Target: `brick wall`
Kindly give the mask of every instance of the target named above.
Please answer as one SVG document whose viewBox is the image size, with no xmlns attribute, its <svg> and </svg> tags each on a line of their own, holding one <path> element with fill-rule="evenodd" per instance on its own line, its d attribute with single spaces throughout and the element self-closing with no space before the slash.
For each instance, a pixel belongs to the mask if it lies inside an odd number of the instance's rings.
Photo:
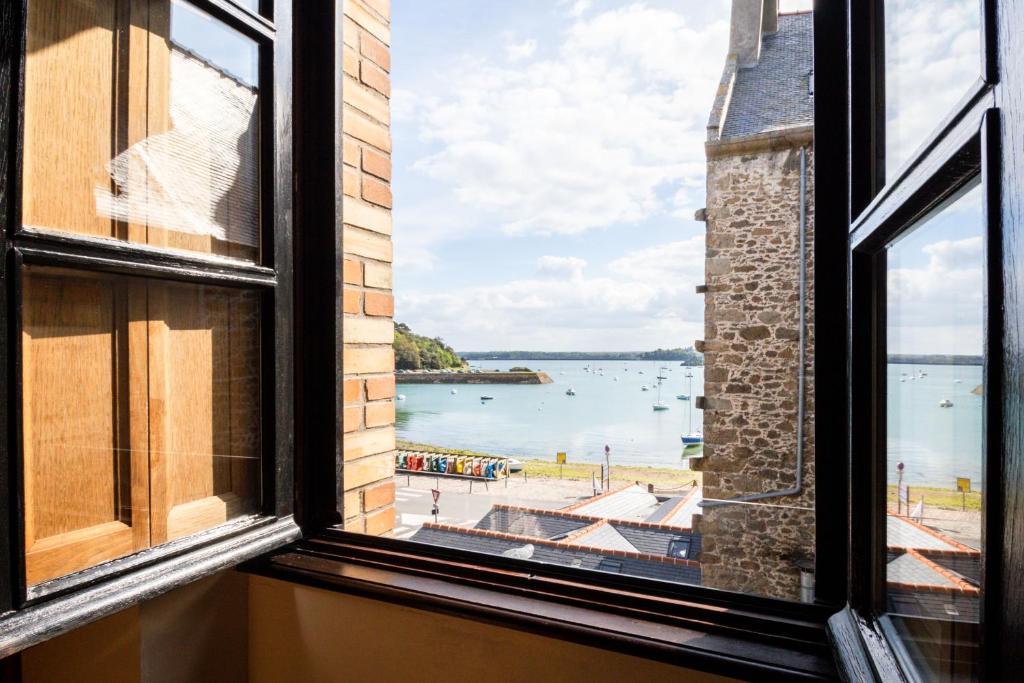
<svg viewBox="0 0 1024 683">
<path fill-rule="evenodd" d="M 391 148 L 390 125 L 390 0 L 345 0 L 343 36 L 344 104 L 343 119 L 343 283 L 343 439 L 344 526 L 348 530 L 378 534 L 388 533 L 395 524 L 394 496 L 395 392 L 393 341 Z"/>
<path fill-rule="evenodd" d="M 763 140 L 761 149 L 736 149 L 723 155 L 709 144 L 707 183 L 706 279 L 704 356 L 706 409 L 704 415 L 703 496 L 707 499 L 730 499 L 745 494 L 790 488 L 795 484 L 798 360 L 799 151 L 782 136 L 776 140 Z M 702 535 L 702 583 L 712 587 L 795 599 L 799 597 L 799 561 L 814 559 L 814 448 L 813 437 L 814 399 L 812 314 L 813 308 L 813 154 L 808 154 L 807 199 L 808 310 L 803 494 L 765 500 L 770 506 L 735 505 L 705 509 L 694 521 Z"/>
</svg>

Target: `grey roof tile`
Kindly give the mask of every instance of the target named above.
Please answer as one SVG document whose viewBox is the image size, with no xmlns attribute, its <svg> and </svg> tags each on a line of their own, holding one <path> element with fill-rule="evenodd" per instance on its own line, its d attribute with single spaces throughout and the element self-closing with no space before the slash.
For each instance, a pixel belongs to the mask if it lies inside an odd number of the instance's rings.
<svg viewBox="0 0 1024 683">
<path fill-rule="evenodd" d="M 886 581 L 892 583 L 926 585 L 954 589 L 958 587 L 956 583 L 921 561 L 912 554 L 906 553 L 898 555 L 895 559 L 888 562 L 886 568 Z"/>
<path fill-rule="evenodd" d="M 701 579 L 700 566 L 657 561 L 598 553 L 569 546 L 565 547 L 539 543 L 534 545 L 532 561 L 563 566 L 570 566 L 680 583 L 699 584 Z M 428 544 L 497 555 L 511 549 L 523 547 L 525 543 L 517 540 L 491 537 L 452 529 L 441 529 L 425 526 L 416 532 L 409 540 Z"/>
<path fill-rule="evenodd" d="M 656 497 L 639 486 L 631 485 L 622 489 L 581 502 L 563 509 L 567 512 L 611 519 L 634 520 L 644 520 L 656 510 L 660 504 Z"/>
<path fill-rule="evenodd" d="M 899 516 L 888 514 L 887 519 L 887 535 L 886 542 L 889 547 L 951 551 L 960 550 L 960 547 L 950 542 L 945 541 L 937 535 L 930 533 L 911 521 Z"/>
<path fill-rule="evenodd" d="M 510 509 L 503 507 L 492 507 L 490 511 L 476 524 L 474 528 L 548 539 L 555 538 L 587 526 L 593 522 L 555 514 L 544 514 L 538 511 L 528 510 Z"/>
<path fill-rule="evenodd" d="M 813 63 L 812 14 L 806 13 L 779 15 L 778 32 L 764 35 L 760 58 L 756 65 L 738 68 L 721 133 L 721 139 L 743 137 L 813 123 L 813 105 L 809 87 L 809 77 Z"/>
<path fill-rule="evenodd" d="M 907 590 L 890 588 L 887 592 L 888 609 L 893 613 L 902 615 L 923 617 L 945 621 L 979 623 L 980 615 L 980 603 L 978 595 Z"/>
</svg>

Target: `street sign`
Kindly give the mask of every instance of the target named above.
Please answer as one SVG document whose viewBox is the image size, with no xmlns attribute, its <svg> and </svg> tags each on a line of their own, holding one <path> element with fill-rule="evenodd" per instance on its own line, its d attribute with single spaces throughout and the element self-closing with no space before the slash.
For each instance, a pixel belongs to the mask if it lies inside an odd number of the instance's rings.
<svg viewBox="0 0 1024 683">
<path fill-rule="evenodd" d="M 957 477 L 956 482 L 956 487 L 957 491 L 964 493 L 970 492 L 971 486 L 971 482 L 969 478 Z"/>
<path fill-rule="evenodd" d="M 566 452 L 558 452 L 556 455 L 556 463 L 562 465 L 566 463 Z"/>
<path fill-rule="evenodd" d="M 431 489 L 431 493 L 435 504 L 438 502 L 441 492 L 437 489 Z"/>
</svg>

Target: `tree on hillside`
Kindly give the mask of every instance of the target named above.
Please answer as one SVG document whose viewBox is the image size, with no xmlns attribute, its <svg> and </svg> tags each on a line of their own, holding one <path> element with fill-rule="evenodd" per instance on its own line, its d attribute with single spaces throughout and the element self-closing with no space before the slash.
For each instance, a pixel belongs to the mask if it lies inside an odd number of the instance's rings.
<svg viewBox="0 0 1024 683">
<path fill-rule="evenodd" d="M 396 322 L 394 347 L 396 359 L 396 368 L 401 369 L 437 369 L 460 368 L 465 364 L 463 359 L 439 337 L 433 339 L 415 334 L 408 325 Z"/>
</svg>

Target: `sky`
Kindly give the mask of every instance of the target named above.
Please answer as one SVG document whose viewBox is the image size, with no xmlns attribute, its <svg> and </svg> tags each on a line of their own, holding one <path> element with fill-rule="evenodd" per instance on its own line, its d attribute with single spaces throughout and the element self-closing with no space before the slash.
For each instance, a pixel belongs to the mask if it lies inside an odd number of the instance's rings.
<svg viewBox="0 0 1024 683">
<path fill-rule="evenodd" d="M 897 354 L 945 354 L 978 355 L 983 354 L 984 270 L 984 228 L 981 186 L 976 183 L 956 200 L 911 228 L 891 245 L 887 253 L 888 278 L 887 343 L 889 352 Z"/>
<path fill-rule="evenodd" d="M 639 350 L 690 345 L 703 334 L 703 299 L 693 291 L 703 280 L 703 224 L 693 221 L 694 211 L 704 205 L 704 129 L 727 49 L 730 0 L 520 0 L 516 2 L 480 2 L 476 0 L 394 0 L 392 7 L 393 162 L 396 319 L 429 336 L 440 336 L 459 350 Z"/>
</svg>

